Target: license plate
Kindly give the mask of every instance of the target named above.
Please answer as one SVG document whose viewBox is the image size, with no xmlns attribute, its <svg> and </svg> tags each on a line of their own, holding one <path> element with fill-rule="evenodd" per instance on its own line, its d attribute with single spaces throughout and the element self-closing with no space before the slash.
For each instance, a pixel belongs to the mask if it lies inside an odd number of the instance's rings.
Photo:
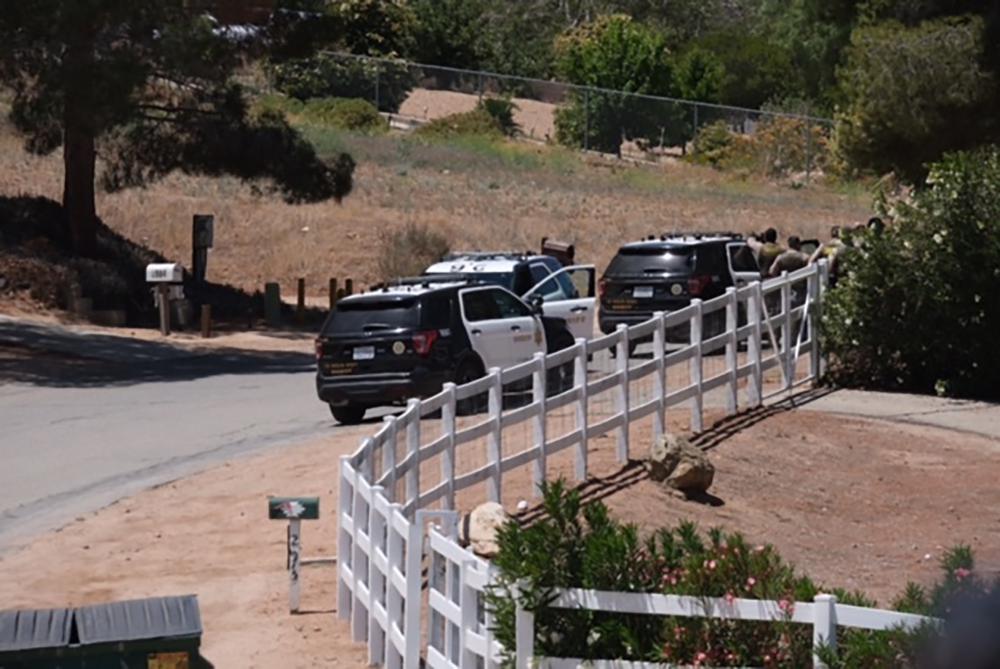
<svg viewBox="0 0 1000 669">
<path fill-rule="evenodd" d="M 375 346 L 360 346 L 353 349 L 353 360 L 372 360 L 375 356 Z"/>
<path fill-rule="evenodd" d="M 652 286 L 638 286 L 633 289 L 633 298 L 652 298 L 654 290 Z"/>
</svg>

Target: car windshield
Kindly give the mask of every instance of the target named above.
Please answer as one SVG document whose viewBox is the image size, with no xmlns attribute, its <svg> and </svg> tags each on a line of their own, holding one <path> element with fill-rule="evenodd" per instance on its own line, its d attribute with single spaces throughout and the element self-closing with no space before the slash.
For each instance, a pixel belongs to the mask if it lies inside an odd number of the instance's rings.
<svg viewBox="0 0 1000 669">
<path fill-rule="evenodd" d="M 685 273 L 691 271 L 695 255 L 694 248 L 686 246 L 671 247 L 655 246 L 645 247 L 621 248 L 607 269 L 607 275 L 634 275 L 668 273 Z"/>
<path fill-rule="evenodd" d="M 509 290 L 513 290 L 513 280 L 514 276 L 513 272 L 470 272 L 452 273 L 448 272 L 448 278 L 452 279 L 471 282 L 478 282 L 500 286 Z M 429 273 L 426 275 L 432 275 L 435 273 Z"/>
<path fill-rule="evenodd" d="M 339 303 L 324 324 L 323 335 L 356 334 L 374 332 L 381 330 L 416 329 L 419 324 L 419 314 L 417 298 L 398 298 L 383 300 L 359 300 Z"/>
</svg>

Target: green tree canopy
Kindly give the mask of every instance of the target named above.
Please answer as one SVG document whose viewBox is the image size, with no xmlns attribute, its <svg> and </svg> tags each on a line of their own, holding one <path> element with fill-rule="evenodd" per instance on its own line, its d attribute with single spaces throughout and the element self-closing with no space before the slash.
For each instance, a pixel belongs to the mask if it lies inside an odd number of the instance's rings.
<svg viewBox="0 0 1000 669">
<path fill-rule="evenodd" d="M 923 22 L 915 27 L 907 27 L 893 20 L 859 27 L 852 36 L 846 64 L 839 74 L 847 108 L 838 116 L 837 145 L 841 156 L 852 168 L 880 173 L 892 171 L 917 184 L 926 173 L 927 165 L 942 156 L 945 151 L 975 147 L 1000 137 L 1000 121 L 996 113 L 999 96 L 997 76 L 985 68 L 983 58 L 984 21 L 977 17 L 962 17 Z"/>
<path fill-rule="evenodd" d="M 268 177 L 290 202 L 340 198 L 350 191 L 354 163 L 346 154 L 329 166 L 278 115 L 253 116 L 232 74 L 240 62 L 240 50 L 210 18 L 189 11 L 185 0 L 39 0 L 29 3 L 7 3 L 0 15 L 0 83 L 13 91 L 11 118 L 32 152 L 44 155 L 63 148 L 64 170 L 63 205 L 77 251 L 91 253 L 96 236 L 95 186 L 97 155 L 101 156 L 104 167 L 101 183 L 111 190 L 144 184 L 176 170 L 213 175 L 230 173 L 247 180 Z"/>
</svg>

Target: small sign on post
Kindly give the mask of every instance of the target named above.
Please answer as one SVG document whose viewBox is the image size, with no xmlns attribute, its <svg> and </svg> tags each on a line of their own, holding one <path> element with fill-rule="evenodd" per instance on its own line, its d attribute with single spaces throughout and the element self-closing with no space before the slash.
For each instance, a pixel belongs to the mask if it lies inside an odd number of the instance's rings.
<svg viewBox="0 0 1000 669">
<path fill-rule="evenodd" d="M 289 572 L 289 606 L 292 613 L 298 612 L 300 607 L 300 570 L 302 565 L 301 520 L 315 520 L 319 518 L 319 499 L 315 497 L 268 497 L 268 518 L 274 520 L 288 520 L 287 539 L 287 568 Z"/>
</svg>

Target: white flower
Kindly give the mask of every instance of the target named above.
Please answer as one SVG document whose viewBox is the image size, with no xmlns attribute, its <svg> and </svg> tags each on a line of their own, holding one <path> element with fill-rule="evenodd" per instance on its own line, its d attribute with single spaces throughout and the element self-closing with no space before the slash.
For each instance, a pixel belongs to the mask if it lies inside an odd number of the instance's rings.
<svg viewBox="0 0 1000 669">
<path fill-rule="evenodd" d="M 935 233 L 933 236 L 934 243 L 941 244 L 943 240 L 943 238 L 940 233 Z"/>
</svg>

